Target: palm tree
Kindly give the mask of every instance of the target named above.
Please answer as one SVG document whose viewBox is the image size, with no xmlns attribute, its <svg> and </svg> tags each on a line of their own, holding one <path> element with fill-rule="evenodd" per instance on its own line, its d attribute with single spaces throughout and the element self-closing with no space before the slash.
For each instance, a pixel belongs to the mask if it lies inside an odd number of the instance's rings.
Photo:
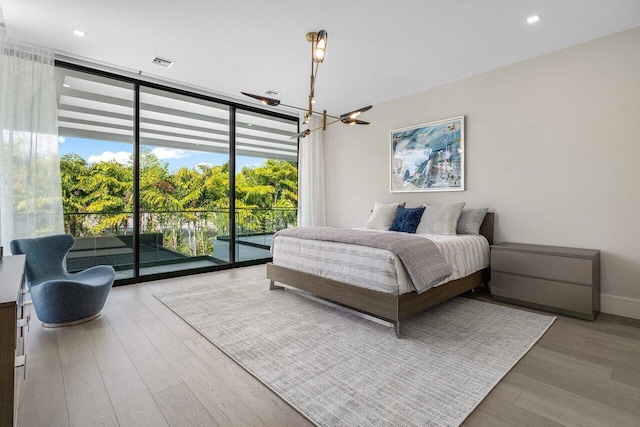
<svg viewBox="0 0 640 427">
<path fill-rule="evenodd" d="M 79 185 L 85 195 L 80 200 L 86 207 L 86 212 L 93 214 L 93 223 L 91 229 L 93 233 L 99 234 L 105 230 L 109 230 L 115 234 L 120 234 L 120 228 L 125 232 L 131 216 L 127 209 L 130 205 L 133 192 L 133 172 L 131 164 L 124 165 L 115 161 L 103 162 L 93 163 L 89 168 L 86 175 L 80 180 Z"/>
<path fill-rule="evenodd" d="M 148 147 L 141 147 L 140 166 L 140 194 L 141 228 L 145 232 L 162 233 L 167 240 L 159 243 L 189 255 L 211 254 L 213 246 L 213 240 L 217 234 L 229 234 L 229 162 L 216 166 L 200 165 L 195 169 L 181 168 L 170 174 L 167 163 L 163 164 Z M 70 153 L 60 159 L 61 178 L 66 231 L 78 235 L 89 233 L 99 234 L 108 229 L 114 234 L 125 233 L 130 223 L 133 204 L 133 170 L 131 158 L 127 164 L 101 161 L 90 165 L 78 154 Z M 238 227 L 248 231 L 272 232 L 295 223 L 297 200 L 297 170 L 296 165 L 285 161 L 269 159 L 262 166 L 245 167 L 236 176 L 236 212 Z M 183 229 L 187 234 L 187 240 L 183 236 Z M 78 214 L 87 215 L 82 220 Z"/>
</svg>

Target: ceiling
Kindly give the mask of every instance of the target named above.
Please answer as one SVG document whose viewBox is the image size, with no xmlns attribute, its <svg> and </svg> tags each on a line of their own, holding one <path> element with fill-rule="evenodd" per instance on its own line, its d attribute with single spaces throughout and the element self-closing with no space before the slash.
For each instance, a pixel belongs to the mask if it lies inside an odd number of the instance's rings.
<svg viewBox="0 0 640 427">
<path fill-rule="evenodd" d="M 304 106 L 308 92 L 310 69 L 310 45 L 305 38 L 306 32 L 324 29 L 329 33 L 326 61 L 320 66 L 316 88 L 317 109 L 327 108 L 331 114 L 339 114 L 369 104 L 375 104 L 628 29 L 640 26 L 640 0 L 541 0 L 533 1 L 493 0 L 361 0 L 310 2 L 295 0 L 231 0 L 225 1 L 177 0 L 0 0 L 8 35 L 13 38 L 54 48 L 57 52 L 114 66 L 240 98 L 240 91 L 262 94 L 266 90 L 277 90 L 283 103 Z M 154 55 L 174 60 L 176 64 L 167 69 L 150 63 Z M 535 25 L 527 25 L 524 18 L 539 13 L 543 19 Z M 71 33 L 74 28 L 85 31 L 87 37 L 79 38 Z M 250 105 L 254 100 L 243 98 Z"/>
</svg>

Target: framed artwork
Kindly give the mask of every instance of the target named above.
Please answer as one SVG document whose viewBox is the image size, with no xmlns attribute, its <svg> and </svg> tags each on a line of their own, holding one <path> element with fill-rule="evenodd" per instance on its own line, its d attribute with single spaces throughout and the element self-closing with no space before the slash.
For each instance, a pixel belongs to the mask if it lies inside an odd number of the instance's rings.
<svg viewBox="0 0 640 427">
<path fill-rule="evenodd" d="M 452 118 L 391 131 L 391 192 L 422 192 L 445 191 L 464 191 L 464 116 Z"/>
</svg>

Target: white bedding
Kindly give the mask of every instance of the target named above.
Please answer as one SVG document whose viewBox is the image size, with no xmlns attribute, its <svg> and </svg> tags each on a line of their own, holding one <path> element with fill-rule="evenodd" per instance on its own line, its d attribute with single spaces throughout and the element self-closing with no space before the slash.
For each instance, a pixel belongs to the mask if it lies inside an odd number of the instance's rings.
<svg viewBox="0 0 640 427">
<path fill-rule="evenodd" d="M 299 239 L 290 237 L 278 236 L 278 243 L 273 258 L 274 264 L 331 279 L 387 293 L 402 294 L 414 291 L 415 289 L 406 270 L 397 256 L 386 250 L 342 243 Z M 470 235 L 441 235 L 415 234 L 432 240 L 438 247 L 446 260 L 453 268 L 453 274 L 436 286 L 464 277 L 489 266 L 489 244 L 484 236 Z"/>
</svg>

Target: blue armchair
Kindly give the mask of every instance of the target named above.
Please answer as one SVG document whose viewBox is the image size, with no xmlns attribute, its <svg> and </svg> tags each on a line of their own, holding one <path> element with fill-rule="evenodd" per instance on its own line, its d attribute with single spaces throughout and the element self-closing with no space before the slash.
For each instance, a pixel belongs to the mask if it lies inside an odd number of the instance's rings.
<svg viewBox="0 0 640 427">
<path fill-rule="evenodd" d="M 37 238 L 11 240 L 10 247 L 13 254 L 26 254 L 26 280 L 29 287 L 35 310 L 38 317 L 45 327 L 53 327 L 66 326 L 85 322 L 98 317 L 104 305 L 115 278 L 115 272 L 112 266 L 96 266 L 72 275 L 65 270 L 64 259 L 75 243 L 74 236 L 63 234 Z"/>
</svg>

